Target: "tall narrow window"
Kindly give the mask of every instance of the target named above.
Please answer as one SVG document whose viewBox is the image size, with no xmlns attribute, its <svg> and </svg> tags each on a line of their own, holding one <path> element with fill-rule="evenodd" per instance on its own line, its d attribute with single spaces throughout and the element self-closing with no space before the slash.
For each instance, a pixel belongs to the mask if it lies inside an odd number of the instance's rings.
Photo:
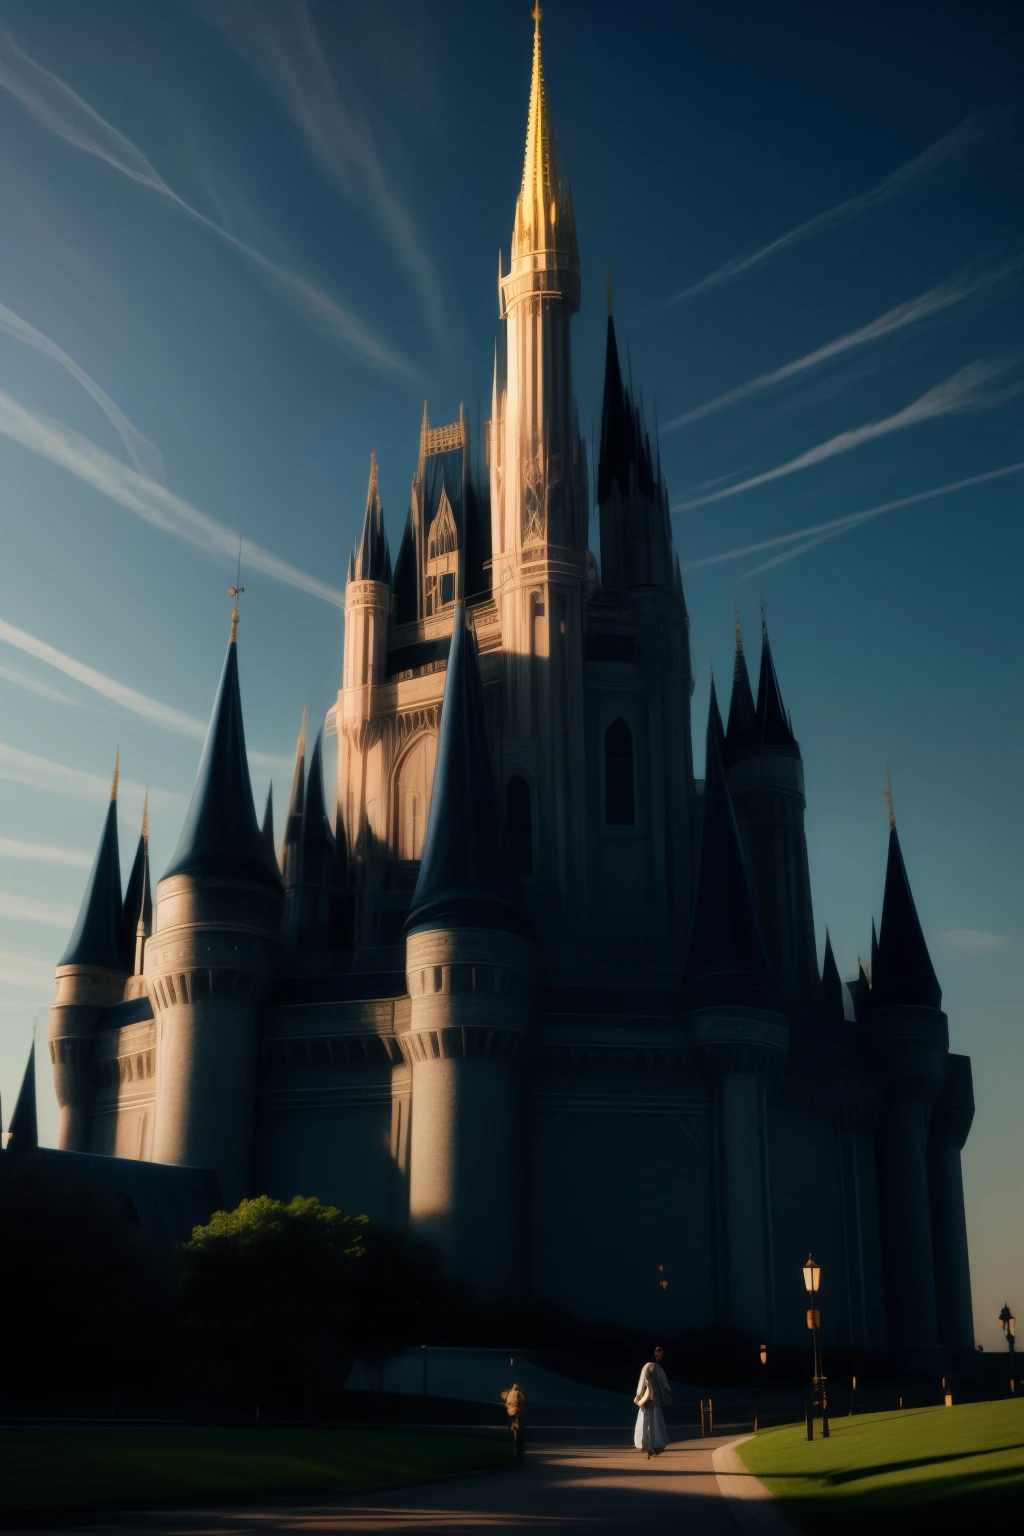
<svg viewBox="0 0 1024 1536">
<path fill-rule="evenodd" d="M 514 866 L 520 875 L 532 875 L 533 867 L 532 815 L 530 790 L 526 781 L 519 775 L 509 780 L 506 792 L 506 818 L 511 852 Z"/>
<path fill-rule="evenodd" d="M 632 732 L 626 722 L 620 717 L 610 724 L 605 735 L 605 794 L 606 824 L 613 826 L 631 826 L 635 824 L 634 765 Z"/>
</svg>

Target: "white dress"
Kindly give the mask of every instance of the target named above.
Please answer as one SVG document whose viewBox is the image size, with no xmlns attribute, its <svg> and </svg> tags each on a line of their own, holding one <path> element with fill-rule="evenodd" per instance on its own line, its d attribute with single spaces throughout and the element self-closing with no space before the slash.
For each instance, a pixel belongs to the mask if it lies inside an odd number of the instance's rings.
<svg viewBox="0 0 1024 1536">
<path fill-rule="evenodd" d="M 662 1407 L 671 1405 L 672 1399 L 667 1377 L 661 1365 L 655 1362 L 648 1362 L 643 1367 L 634 1401 L 639 1410 L 634 1431 L 634 1445 L 639 1450 L 659 1452 L 669 1443 Z"/>
</svg>

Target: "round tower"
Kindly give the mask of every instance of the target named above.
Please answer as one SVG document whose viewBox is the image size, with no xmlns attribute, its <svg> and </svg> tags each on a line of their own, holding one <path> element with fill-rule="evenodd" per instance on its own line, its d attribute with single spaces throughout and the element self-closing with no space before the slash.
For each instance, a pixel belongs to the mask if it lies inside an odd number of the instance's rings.
<svg viewBox="0 0 1024 1536">
<path fill-rule="evenodd" d="M 741 1333 L 768 1338 L 768 1249 L 766 1244 L 764 1142 L 766 1085 L 782 1068 L 789 1050 L 790 1032 L 779 989 L 766 953 L 721 755 L 722 728 L 713 681 L 708 726 L 700 869 L 692 933 L 683 982 L 683 1002 L 692 1043 L 699 1050 L 711 1082 L 716 1156 L 716 1196 L 719 1209 L 717 1322 Z"/>
<path fill-rule="evenodd" d="M 71 1151 L 90 1151 L 93 1089 L 93 1038 L 97 1020 L 104 1009 L 122 1000 L 128 972 L 123 953 L 123 913 L 117 819 L 118 766 L 116 761 L 110 801 L 97 852 L 73 934 L 56 970 L 56 998 L 48 1014 L 48 1044 L 60 1114 L 58 1147 Z"/>
<path fill-rule="evenodd" d="M 227 653 L 189 812 L 174 857 L 157 887 L 153 933 L 145 948 L 145 977 L 156 1021 L 157 1067 L 153 1161 L 208 1167 L 217 1173 L 224 1202 L 230 1208 L 250 1191 L 257 1042 L 257 1014 L 267 983 L 279 966 L 283 895 L 280 874 L 257 823 L 247 763 L 238 680 L 236 604 Z"/>
<path fill-rule="evenodd" d="M 879 1127 L 877 1155 L 890 1346 L 920 1370 L 941 1370 L 942 1360 L 935 1281 L 936 1269 L 928 1170 L 929 1131 L 934 1108 L 947 1075 L 948 1024 L 941 1007 L 941 991 L 928 953 L 908 881 L 894 819 L 890 816 L 889 847 L 880 934 L 863 1024 L 869 1057 L 885 1089 L 885 1107 Z"/>
<path fill-rule="evenodd" d="M 410 1027 L 402 1042 L 412 1068 L 410 1156 L 410 1222 L 414 1230 L 440 1247 L 446 1271 L 487 1296 L 516 1295 L 521 1287 L 522 1220 L 520 1092 L 520 1060 L 529 1025 L 534 969 L 534 936 L 515 878 L 491 763 L 476 647 L 460 602 L 456 607 L 423 858 L 406 930 L 406 972 L 411 1004 Z"/>
<path fill-rule="evenodd" d="M 820 1006 L 821 995 L 813 921 L 808 860 L 804 827 L 805 793 L 802 757 L 783 705 L 762 608 L 762 641 L 758 693 L 755 706 L 746 667 L 738 611 L 736 618 L 736 650 L 733 688 L 724 752 L 729 788 L 741 833 L 767 955 L 790 1006 Z"/>
</svg>

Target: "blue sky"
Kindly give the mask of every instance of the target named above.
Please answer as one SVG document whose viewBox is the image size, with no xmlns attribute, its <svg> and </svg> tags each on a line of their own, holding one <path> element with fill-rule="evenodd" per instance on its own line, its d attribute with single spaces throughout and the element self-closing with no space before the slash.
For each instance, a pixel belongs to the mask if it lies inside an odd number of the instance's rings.
<svg viewBox="0 0 1024 1536">
<path fill-rule="evenodd" d="M 344 564 L 362 512 L 370 449 L 375 448 L 393 553 L 403 524 L 424 396 L 435 424 L 488 409 L 498 247 L 508 248 L 525 131 L 532 27 L 527 3 L 217 4 L 0 0 L 0 1017 L 0 1088 L 8 1115 L 36 1018 L 40 1028 L 98 834 L 116 745 L 122 750 L 121 851 L 127 868 L 150 783 L 154 868 L 161 870 L 176 841 L 225 644 L 237 537 L 243 537 L 242 685 L 257 798 L 273 774 L 280 805 L 303 706 L 321 719 L 340 682 Z M 600 405 L 605 261 L 611 262 L 617 326 L 651 413 L 655 402 L 692 627 L 695 739 L 702 739 L 711 666 L 729 678 L 735 598 L 754 653 L 762 588 L 780 681 L 806 761 L 808 837 L 820 953 L 827 921 L 843 975 L 852 975 L 880 911 L 887 829 L 881 795 L 888 760 L 907 865 L 948 1008 L 953 1047 L 972 1054 L 978 1114 L 964 1160 L 979 1340 L 994 1348 L 1003 1293 L 1024 1306 L 1024 1237 L 1009 1217 L 1019 1195 L 1024 943 L 1020 593 L 1024 443 L 1024 116 L 1020 104 L 1021 12 L 1004 4 L 618 6 L 553 0 L 544 17 L 545 70 L 577 216 L 585 290 L 574 339 L 576 387 L 585 436 Z M 56 1135 L 48 1069 L 40 1059 L 42 1133 Z"/>
</svg>

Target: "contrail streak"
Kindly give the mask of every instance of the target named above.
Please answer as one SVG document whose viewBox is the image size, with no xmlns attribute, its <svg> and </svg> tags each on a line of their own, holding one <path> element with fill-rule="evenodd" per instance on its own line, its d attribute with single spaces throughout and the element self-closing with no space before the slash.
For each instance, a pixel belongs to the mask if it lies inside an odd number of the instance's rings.
<svg viewBox="0 0 1024 1536">
<path fill-rule="evenodd" d="M 901 303 L 865 325 L 840 337 L 801 357 L 751 380 L 661 424 L 660 430 L 663 434 L 677 430 L 773 388 L 862 346 L 879 341 L 969 298 L 990 290 L 1009 277 L 1020 273 L 1024 258 L 1018 258 L 973 280 L 960 276 L 938 285 L 915 298 Z"/>
<path fill-rule="evenodd" d="M 79 868 L 91 868 L 93 855 L 83 850 L 77 850 L 58 845 L 43 844 L 0 836 L 0 857 L 20 862 L 51 864 Z"/>
<path fill-rule="evenodd" d="M 93 156 L 170 203 L 243 256 L 274 287 L 283 294 L 315 324 L 316 329 L 377 370 L 413 379 L 419 377 L 413 368 L 355 316 L 308 279 L 287 269 L 207 216 L 173 190 L 138 147 L 93 108 L 59 77 L 44 68 L 20 48 L 7 28 L 0 28 L 0 83 L 36 121 L 81 152 Z"/>
<path fill-rule="evenodd" d="M 141 518 L 145 522 L 217 556 L 237 559 L 239 535 L 127 465 L 67 426 L 25 408 L 0 389 L 0 433 L 63 468 Z M 252 542 L 243 539 L 243 562 L 250 568 L 339 607 L 344 607 L 344 592 L 295 567 Z"/>
<path fill-rule="evenodd" d="M 126 450 L 138 471 L 157 481 L 163 481 L 164 475 L 162 458 L 157 448 L 139 432 L 97 382 L 52 340 L 6 306 L 0 304 L 0 330 L 34 349 L 66 369 L 96 402 L 119 434 Z"/>
<path fill-rule="evenodd" d="M 99 804 L 110 800 L 110 774 L 95 774 L 29 753 L 0 741 L 0 780 L 21 784 L 49 795 L 65 795 Z M 187 804 L 189 797 L 177 792 L 149 787 L 149 801 L 153 809 L 161 808 L 179 815 Z M 119 799 L 138 806 L 140 814 L 147 786 L 122 777 L 119 782 Z"/>
<path fill-rule="evenodd" d="M 77 914 L 76 909 L 64 904 L 34 899 L 6 891 L 0 890 L 0 917 L 11 918 L 69 929 L 74 925 Z"/>
<path fill-rule="evenodd" d="M 148 721 L 177 734 L 197 740 L 205 739 L 208 727 L 207 722 L 154 699 L 65 654 L 43 641 L 0 618 L 0 640 L 44 662 L 109 700 Z M 291 766 L 291 758 L 251 750 L 248 754 L 251 763 L 261 767 L 287 771 Z"/>
<path fill-rule="evenodd" d="M 784 558 L 789 558 L 831 538 L 847 532 L 861 524 L 891 512 L 1010 476 L 1024 472 L 1024 461 L 1019 461 L 996 469 L 952 482 L 828 521 L 731 549 L 687 563 L 681 569 L 688 571 L 707 567 L 792 544 L 798 544 L 799 548 L 788 553 Z M 768 564 L 745 574 L 752 575 L 765 568 Z"/>
<path fill-rule="evenodd" d="M 840 226 L 865 213 L 890 201 L 933 172 L 946 161 L 980 140 L 990 131 L 995 121 L 995 114 L 984 114 L 967 118 L 913 159 L 897 169 L 875 186 L 820 213 L 746 256 L 732 259 L 699 281 L 667 299 L 662 308 L 672 307 L 733 280 L 777 254 L 827 230 Z"/>
<path fill-rule="evenodd" d="M 887 418 L 845 431 L 780 465 L 732 486 L 672 506 L 671 512 L 687 511 L 724 500 L 814 466 L 882 437 L 939 417 L 967 410 L 993 408 L 1018 392 L 1020 385 L 989 395 L 980 394 L 981 387 L 1014 365 L 1016 358 L 977 360 L 925 393 L 912 403 Z"/>
<path fill-rule="evenodd" d="M 54 965 L 50 963 L 0 949 L 0 982 L 17 987 L 35 991 L 44 991 L 52 995 L 54 983 Z"/>
</svg>

